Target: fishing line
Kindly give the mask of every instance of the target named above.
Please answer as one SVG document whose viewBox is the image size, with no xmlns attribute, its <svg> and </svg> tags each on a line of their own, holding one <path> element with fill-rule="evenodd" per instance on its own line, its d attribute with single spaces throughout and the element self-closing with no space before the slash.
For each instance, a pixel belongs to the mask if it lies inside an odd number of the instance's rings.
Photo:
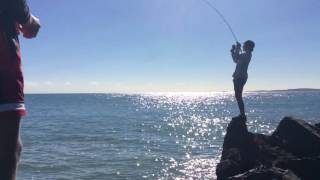
<svg viewBox="0 0 320 180">
<path fill-rule="evenodd" d="M 239 42 L 237 37 L 234 32 L 231 26 L 222 13 L 208 0 L 201 0 L 204 2 L 212 9 L 216 12 L 227 26 L 233 37 L 236 42 Z"/>
</svg>

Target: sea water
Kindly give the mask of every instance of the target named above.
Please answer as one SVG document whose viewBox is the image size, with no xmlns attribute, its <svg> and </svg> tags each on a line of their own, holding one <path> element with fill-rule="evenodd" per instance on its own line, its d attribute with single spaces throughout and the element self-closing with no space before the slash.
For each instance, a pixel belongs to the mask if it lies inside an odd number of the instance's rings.
<svg viewBox="0 0 320 180">
<path fill-rule="evenodd" d="M 238 115 L 237 105 L 232 94 L 226 92 L 222 93 L 174 93 L 126 94 L 74 94 L 26 95 L 26 103 L 29 114 L 23 121 L 22 128 L 23 152 L 18 174 L 18 180 L 74 180 L 151 179 L 215 179 L 215 168 L 221 155 L 223 139 L 232 116 Z M 246 92 L 244 99 L 247 107 L 248 119 L 247 124 L 250 131 L 268 134 L 272 133 L 284 116 L 291 116 L 303 119 L 311 123 L 320 122 L 320 91 L 274 91 L 264 92 Z"/>
</svg>

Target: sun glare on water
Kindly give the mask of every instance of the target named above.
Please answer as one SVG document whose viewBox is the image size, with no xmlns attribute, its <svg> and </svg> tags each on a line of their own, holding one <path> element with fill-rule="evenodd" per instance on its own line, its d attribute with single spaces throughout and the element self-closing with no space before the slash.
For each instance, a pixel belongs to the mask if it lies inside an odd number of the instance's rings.
<svg viewBox="0 0 320 180">
<path fill-rule="evenodd" d="M 227 107 L 232 103 L 232 96 L 229 92 L 199 93 L 171 92 L 169 93 L 147 93 L 140 96 L 138 102 L 142 109 L 159 112 L 163 117 L 157 125 L 153 127 L 154 132 L 166 137 L 166 142 L 159 143 L 159 148 L 168 150 L 170 153 L 163 155 L 158 155 L 157 159 L 160 163 L 162 168 L 161 172 L 160 179 L 172 178 L 177 179 L 195 178 L 196 179 L 210 179 L 215 178 L 215 167 L 220 158 L 222 141 L 225 134 L 225 129 L 229 121 L 230 113 Z M 153 148 L 147 148 L 149 152 Z"/>
</svg>

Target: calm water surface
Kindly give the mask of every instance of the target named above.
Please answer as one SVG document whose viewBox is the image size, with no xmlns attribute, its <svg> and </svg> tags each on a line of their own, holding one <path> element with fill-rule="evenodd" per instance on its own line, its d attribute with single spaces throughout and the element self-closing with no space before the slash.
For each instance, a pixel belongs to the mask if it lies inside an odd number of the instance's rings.
<svg viewBox="0 0 320 180">
<path fill-rule="evenodd" d="M 158 94 L 139 94 L 133 95 L 111 94 L 71 94 L 49 95 L 27 95 L 27 106 L 30 114 L 23 120 L 22 137 L 24 146 L 22 159 L 19 170 L 19 180 L 69 180 L 150 179 L 215 179 L 215 167 L 219 159 L 226 127 L 232 116 L 238 115 L 237 107 L 232 95 L 228 93 L 160 93 Z M 304 119 L 312 123 L 320 122 L 320 91 L 311 91 L 302 92 L 288 91 L 284 92 L 255 92 L 247 93 L 245 98 L 248 108 L 248 126 L 251 132 L 271 133 L 283 117 L 288 115 Z"/>
</svg>

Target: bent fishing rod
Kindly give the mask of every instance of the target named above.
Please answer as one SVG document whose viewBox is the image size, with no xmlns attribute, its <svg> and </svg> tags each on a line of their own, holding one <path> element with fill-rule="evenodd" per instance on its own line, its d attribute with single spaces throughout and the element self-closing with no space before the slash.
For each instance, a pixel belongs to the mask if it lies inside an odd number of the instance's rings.
<svg viewBox="0 0 320 180">
<path fill-rule="evenodd" d="M 201 0 L 205 3 L 213 10 L 215 11 L 227 26 L 233 37 L 236 42 L 239 42 L 237 37 L 229 22 L 226 19 L 222 13 L 208 0 Z"/>
</svg>

